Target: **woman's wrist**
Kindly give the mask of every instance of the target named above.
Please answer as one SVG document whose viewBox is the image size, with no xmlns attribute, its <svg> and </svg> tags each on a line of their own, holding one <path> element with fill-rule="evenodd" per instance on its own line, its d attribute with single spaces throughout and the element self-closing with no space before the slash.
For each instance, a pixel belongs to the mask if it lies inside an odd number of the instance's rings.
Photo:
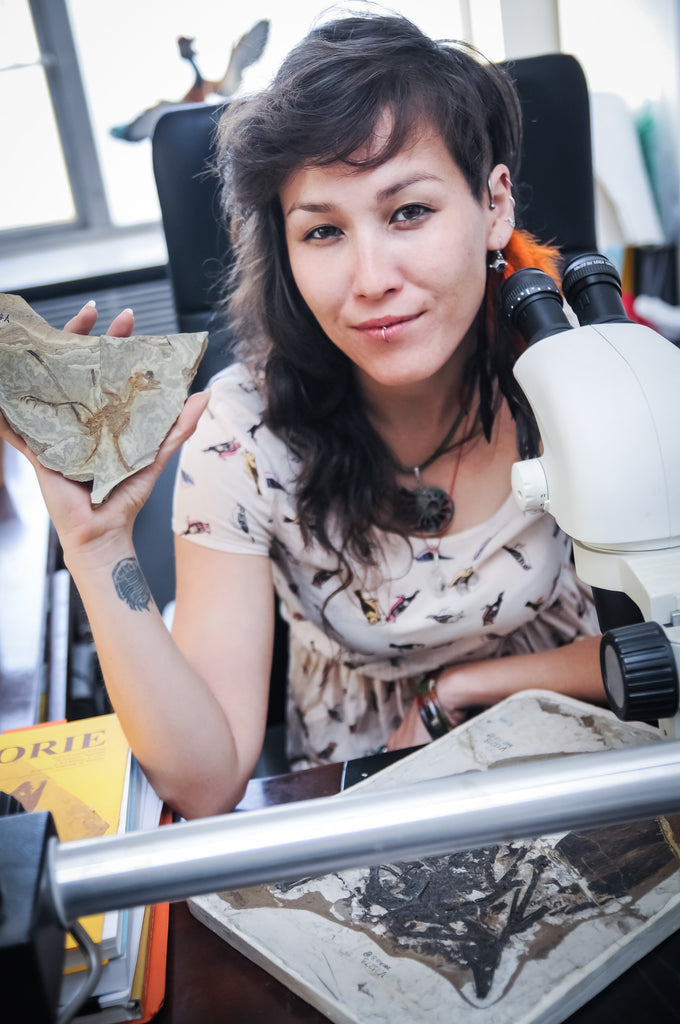
<svg viewBox="0 0 680 1024">
<path fill-rule="evenodd" d="M 125 559 L 137 558 L 132 539 L 128 532 L 116 530 L 83 543 L 64 544 L 62 547 L 64 563 L 76 582 L 86 577 L 94 578 L 99 575 L 110 576 L 115 566 Z"/>
<path fill-rule="evenodd" d="M 474 686 L 474 666 L 461 665 L 459 666 L 449 666 L 441 670 L 438 675 L 437 686 L 437 692 L 440 704 L 447 718 L 456 724 L 460 724 L 467 716 L 468 709 L 477 708 L 489 702 L 482 699 L 483 695 L 481 688 Z M 473 669 L 472 674 L 469 667 Z"/>
<path fill-rule="evenodd" d="M 418 711 L 422 722 L 431 738 L 436 739 L 446 734 L 454 725 L 444 710 L 439 700 L 437 690 L 437 684 L 438 672 L 426 673 L 419 682 L 416 697 Z"/>
<path fill-rule="evenodd" d="M 421 721 L 432 739 L 439 738 L 463 722 L 467 716 L 464 710 L 457 704 L 451 707 L 441 699 L 439 685 L 441 674 L 440 670 L 424 674 L 419 683 L 416 695 L 417 706 Z"/>
</svg>

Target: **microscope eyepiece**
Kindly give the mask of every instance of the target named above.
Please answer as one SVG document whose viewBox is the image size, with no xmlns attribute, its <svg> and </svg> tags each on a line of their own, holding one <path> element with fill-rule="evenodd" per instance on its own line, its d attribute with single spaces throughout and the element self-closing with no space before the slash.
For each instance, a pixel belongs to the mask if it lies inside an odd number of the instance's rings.
<svg viewBox="0 0 680 1024">
<path fill-rule="evenodd" d="M 563 288 L 566 299 L 573 310 L 582 326 L 596 324 L 618 322 L 629 322 L 621 296 L 621 281 L 615 266 L 603 255 L 596 253 L 585 253 L 572 260 L 565 270 L 563 278 Z"/>
<path fill-rule="evenodd" d="M 524 268 L 511 275 L 503 284 L 500 291 L 500 301 L 503 314 L 508 317 L 529 345 L 549 336 L 572 328 L 562 306 L 562 295 L 555 282 L 544 272 L 536 268 Z M 585 253 L 573 259 L 565 269 L 562 284 L 564 296 L 582 326 L 620 322 L 630 323 L 623 304 L 621 282 L 617 268 L 604 256 L 597 253 Z"/>
<path fill-rule="evenodd" d="M 510 276 L 502 285 L 500 295 L 501 309 L 530 345 L 549 336 L 572 328 L 563 310 L 561 294 L 556 284 L 548 274 L 536 268 L 523 268 Z"/>
</svg>

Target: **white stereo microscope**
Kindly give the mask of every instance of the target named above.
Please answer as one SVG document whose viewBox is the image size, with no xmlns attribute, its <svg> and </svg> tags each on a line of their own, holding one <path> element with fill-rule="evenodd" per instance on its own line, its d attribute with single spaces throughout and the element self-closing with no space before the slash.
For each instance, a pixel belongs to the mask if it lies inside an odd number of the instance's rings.
<svg viewBox="0 0 680 1024">
<path fill-rule="evenodd" d="M 504 283 L 501 301 L 505 312 L 530 344 L 515 365 L 515 375 L 535 413 L 544 450 L 538 458 L 514 464 L 511 483 L 520 506 L 528 510 L 546 509 L 572 539 L 578 576 L 593 587 L 602 630 L 601 667 L 611 706 L 620 718 L 659 722 L 668 737 L 679 738 L 678 683 L 680 652 L 680 349 L 650 328 L 627 320 L 622 301 L 620 279 L 614 266 L 600 254 L 585 254 L 574 259 L 565 270 L 562 289 L 581 326 L 572 328 L 564 312 L 561 294 L 552 280 L 539 270 L 519 270 Z"/>
</svg>

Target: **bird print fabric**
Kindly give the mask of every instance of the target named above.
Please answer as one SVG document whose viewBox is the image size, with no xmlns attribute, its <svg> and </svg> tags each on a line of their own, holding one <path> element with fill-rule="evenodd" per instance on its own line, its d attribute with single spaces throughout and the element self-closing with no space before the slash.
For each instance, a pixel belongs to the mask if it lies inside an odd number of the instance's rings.
<svg viewBox="0 0 680 1024">
<path fill-rule="evenodd" d="M 298 766 L 362 756 L 378 749 L 407 712 L 421 674 L 444 665 L 546 649 L 598 631 L 590 592 L 577 580 L 571 562 L 571 544 L 549 515 L 521 512 L 511 494 L 491 518 L 475 528 L 436 539 L 383 537 L 379 562 L 372 568 L 352 564 L 353 579 L 347 587 L 338 558 L 316 546 L 304 547 L 295 505 L 296 462 L 285 446 L 262 422 L 262 400 L 256 384 L 243 366 L 233 364 L 212 381 L 210 405 L 184 450 L 176 484 L 173 529 L 193 542 L 226 551 L 256 553 L 271 558 L 282 613 L 290 625 L 289 707 L 288 726 L 289 754 Z"/>
</svg>

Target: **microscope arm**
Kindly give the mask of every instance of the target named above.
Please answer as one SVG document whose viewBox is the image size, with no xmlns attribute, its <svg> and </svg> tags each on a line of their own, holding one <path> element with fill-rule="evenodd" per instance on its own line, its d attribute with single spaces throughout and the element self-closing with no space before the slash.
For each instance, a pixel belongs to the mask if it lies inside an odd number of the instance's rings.
<svg viewBox="0 0 680 1024">
<path fill-rule="evenodd" d="M 586 326 L 550 335 L 528 348 L 516 363 L 515 374 L 535 413 L 543 445 L 541 457 L 514 465 L 511 484 L 521 508 L 548 511 L 573 539 L 576 570 L 584 582 L 602 590 L 623 592 L 637 605 L 644 620 L 657 623 L 663 630 L 674 659 L 674 682 L 669 693 L 670 704 L 654 705 L 649 715 L 638 703 L 626 717 L 664 718 L 677 715 L 677 677 L 680 670 L 680 457 L 677 430 L 680 372 L 680 350 L 649 328 L 630 323 L 612 323 Z M 667 732 L 677 734 L 677 724 L 664 723 Z M 618 714 L 622 705 L 613 700 Z M 614 664 L 609 656 L 609 675 Z"/>
</svg>

